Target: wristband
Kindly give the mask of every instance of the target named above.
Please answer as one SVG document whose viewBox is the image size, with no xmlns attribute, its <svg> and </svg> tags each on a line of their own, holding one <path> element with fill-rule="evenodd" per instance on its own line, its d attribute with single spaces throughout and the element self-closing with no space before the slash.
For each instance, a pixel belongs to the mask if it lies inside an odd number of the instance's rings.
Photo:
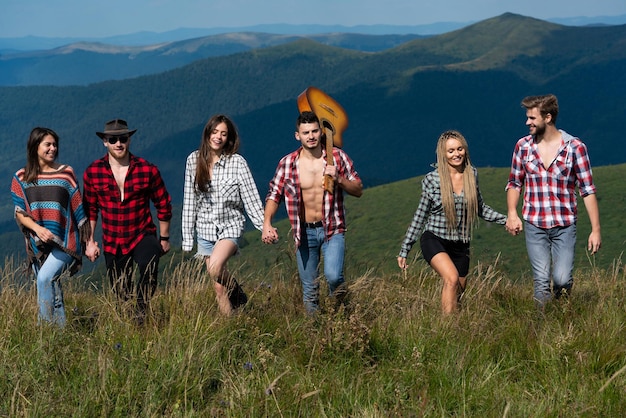
<svg viewBox="0 0 626 418">
<path fill-rule="evenodd" d="M 170 237 L 168 236 L 162 236 L 158 239 L 161 241 L 169 241 L 170 239 Z"/>
</svg>

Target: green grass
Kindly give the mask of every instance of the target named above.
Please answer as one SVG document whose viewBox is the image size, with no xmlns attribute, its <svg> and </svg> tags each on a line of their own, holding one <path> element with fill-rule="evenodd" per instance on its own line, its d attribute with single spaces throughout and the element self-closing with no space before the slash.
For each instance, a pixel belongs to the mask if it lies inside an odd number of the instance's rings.
<svg viewBox="0 0 626 418">
<path fill-rule="evenodd" d="M 549 305 L 544 315 L 536 311 L 531 299 L 531 284 L 513 284 L 496 264 L 475 266 L 459 316 L 443 318 L 440 313 L 440 280 L 420 261 L 405 274 L 365 274 L 351 279 L 349 305 L 335 310 L 332 299 L 323 296 L 321 315 L 310 319 L 303 313 L 299 286 L 288 264 L 240 278 L 250 297 L 249 304 L 233 318 L 220 317 L 206 275 L 199 264 L 187 261 L 166 266 L 161 286 L 152 302 L 152 312 L 145 326 L 139 327 L 117 307 L 99 276 L 80 276 L 65 280 L 66 309 L 69 325 L 63 330 L 37 324 L 35 289 L 25 281 L 11 260 L 6 261 L 0 284 L 0 416 L 354 416 L 363 417 L 414 416 L 620 416 L 626 415 L 626 342 L 624 301 L 626 278 L 621 261 L 612 273 L 591 272 L 577 275 L 576 288 L 570 299 Z"/>
<path fill-rule="evenodd" d="M 548 306 L 544 314 L 537 312 L 532 301 L 532 285 L 522 237 L 510 237 L 502 228 L 482 223 L 472 243 L 472 267 L 461 313 L 444 319 L 440 313 L 441 281 L 413 250 L 407 273 L 399 272 L 394 258 L 417 203 L 420 182 L 416 178 L 367 190 L 361 199 L 349 199 L 346 270 L 350 294 L 348 306 L 335 311 L 333 300 L 323 296 L 321 314 L 314 319 L 304 315 L 291 238 L 286 221 L 277 222 L 282 241 L 276 246 L 262 246 L 256 231 L 247 234 L 242 253 L 229 264 L 249 295 L 249 303 L 233 318 L 220 317 L 204 268 L 176 251 L 161 261 L 161 286 L 153 299 L 147 324 L 140 328 L 113 299 L 100 271 L 63 279 L 68 325 L 64 330 L 37 325 L 36 292 L 17 259 L 6 259 L 0 276 L 0 416 L 139 416 L 196 417 L 305 416 L 333 417 L 448 416 L 512 417 L 577 416 L 626 416 L 626 309 L 626 274 L 622 260 L 623 239 L 620 234 L 623 194 L 617 193 L 626 165 L 593 170 L 598 184 L 604 246 L 597 257 L 587 257 L 583 248 L 576 261 L 574 290 L 570 298 Z M 504 210 L 505 169 L 480 169 L 480 180 L 486 202 L 498 210 Z M 579 247 L 585 242 L 589 224 L 583 211 L 579 228 Z"/>
</svg>

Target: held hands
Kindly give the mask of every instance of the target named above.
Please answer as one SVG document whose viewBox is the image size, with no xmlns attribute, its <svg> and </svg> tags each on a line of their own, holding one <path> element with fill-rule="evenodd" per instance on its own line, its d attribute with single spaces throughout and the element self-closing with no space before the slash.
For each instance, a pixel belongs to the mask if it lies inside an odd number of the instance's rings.
<svg viewBox="0 0 626 418">
<path fill-rule="evenodd" d="M 88 241 L 86 247 L 85 255 L 86 255 L 88 259 L 92 262 L 96 261 L 100 254 L 100 250 L 97 242 L 95 241 Z"/>
<path fill-rule="evenodd" d="M 271 224 L 269 225 L 265 225 L 263 226 L 262 237 L 262 242 L 266 244 L 273 244 L 277 242 L 279 238 L 278 234 L 277 229 L 271 226 Z"/>
<path fill-rule="evenodd" d="M 510 234 L 514 236 L 519 235 L 519 234 L 523 229 L 523 225 L 521 220 L 516 213 L 513 217 L 513 215 L 509 215 L 506 222 L 505 227 L 506 231 L 510 233 Z"/>
</svg>

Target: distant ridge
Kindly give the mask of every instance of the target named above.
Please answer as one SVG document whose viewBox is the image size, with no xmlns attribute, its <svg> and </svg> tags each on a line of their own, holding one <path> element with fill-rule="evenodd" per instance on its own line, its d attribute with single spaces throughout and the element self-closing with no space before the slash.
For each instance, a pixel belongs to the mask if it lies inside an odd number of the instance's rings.
<svg viewBox="0 0 626 418">
<path fill-rule="evenodd" d="M 236 32 L 142 46 L 121 46 L 97 42 L 78 42 L 47 50 L 13 53 L 0 56 L 0 86 L 54 85 L 58 86 L 83 85 L 112 80 L 120 80 L 159 73 L 181 67 L 204 58 L 222 56 L 289 43 L 301 39 L 309 39 L 327 45 L 367 52 L 376 52 L 394 47 L 421 37 L 417 35 L 367 35 L 344 33 L 338 33 L 322 35 L 283 35 L 255 32 Z"/>
<path fill-rule="evenodd" d="M 461 28 L 477 22 L 475 21 L 463 22 L 437 22 L 429 24 L 413 25 L 357 25 L 353 26 L 335 25 L 314 25 L 266 24 L 236 27 L 194 28 L 182 28 L 158 33 L 145 31 L 101 38 L 52 38 L 33 36 L 10 38 L 0 38 L 0 51 L 14 51 L 41 50 L 50 49 L 78 42 L 97 42 L 115 45 L 139 46 L 177 41 L 220 34 L 240 32 L 259 32 L 288 35 L 304 35 L 338 33 L 353 33 L 375 35 L 400 35 L 404 34 L 423 35 L 437 35 Z M 582 26 L 617 25 L 626 24 L 626 14 L 616 16 L 608 16 L 557 18 L 544 19 L 547 21 L 569 26 Z"/>
</svg>

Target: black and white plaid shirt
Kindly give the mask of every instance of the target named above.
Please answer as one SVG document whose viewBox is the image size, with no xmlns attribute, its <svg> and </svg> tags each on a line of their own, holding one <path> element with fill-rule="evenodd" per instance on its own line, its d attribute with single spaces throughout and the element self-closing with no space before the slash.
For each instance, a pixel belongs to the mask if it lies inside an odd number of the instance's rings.
<svg viewBox="0 0 626 418">
<path fill-rule="evenodd" d="M 206 193 L 198 191 L 195 187 L 195 181 L 198 152 L 197 150 L 188 156 L 186 163 L 182 217 L 182 247 L 184 251 L 191 251 L 194 243 L 194 232 L 201 238 L 214 242 L 224 238 L 238 238 L 243 234 L 245 225 L 244 209 L 253 224 L 258 230 L 262 230 L 263 222 L 263 208 L 259 193 L 246 161 L 240 154 L 225 155 L 214 165 L 210 184 Z"/>
<path fill-rule="evenodd" d="M 440 180 L 438 171 L 434 170 L 424 176 L 422 183 L 422 192 L 419 204 L 401 247 L 399 256 L 406 258 L 411 249 L 423 231 L 429 231 L 443 239 L 451 241 L 460 241 L 466 243 L 470 242 L 471 229 L 466 220 L 466 207 L 464 195 L 454 195 L 457 223 L 456 227 L 452 229 L 448 228 L 442 202 Z M 478 184 L 477 170 L 472 167 L 476 178 L 476 183 L 478 190 L 478 216 L 487 221 L 504 225 L 507 219 L 506 215 L 499 213 L 484 203 Z"/>
</svg>

